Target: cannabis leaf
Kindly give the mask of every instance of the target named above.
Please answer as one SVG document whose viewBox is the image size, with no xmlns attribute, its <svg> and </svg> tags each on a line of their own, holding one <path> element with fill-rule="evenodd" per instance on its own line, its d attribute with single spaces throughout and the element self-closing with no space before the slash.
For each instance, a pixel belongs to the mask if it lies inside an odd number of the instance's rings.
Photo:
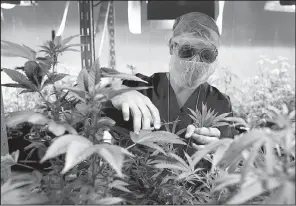
<svg viewBox="0 0 296 206">
<path fill-rule="evenodd" d="M 16 82 L 23 87 L 26 88 L 30 90 L 37 91 L 37 88 L 26 76 L 19 72 L 15 70 L 3 68 L 3 70 L 12 80 Z"/>
<path fill-rule="evenodd" d="M 117 204 L 124 201 L 125 200 L 119 197 L 105 197 L 107 198 L 97 199 L 93 200 L 94 205 L 95 204 L 104 205 L 106 204 L 107 205 L 112 205 Z"/>
<path fill-rule="evenodd" d="M 164 154 L 165 154 L 165 151 L 159 146 L 161 145 L 162 146 L 164 144 L 181 144 L 186 145 L 186 143 L 181 140 L 179 136 L 176 135 L 169 132 L 163 131 L 156 131 L 154 132 L 142 130 L 138 135 L 132 132 L 130 132 L 130 136 L 132 140 L 135 144 L 138 144 L 146 146 L 159 151 Z"/>
<path fill-rule="evenodd" d="M 27 46 L 23 45 L 22 46 L 18 44 L 12 42 L 1 40 L 1 56 L 12 57 L 19 57 L 26 58 L 26 59 L 34 61 L 36 58 L 36 52 L 32 49 Z"/>
<path fill-rule="evenodd" d="M 204 127 L 210 128 L 211 127 L 219 127 L 229 125 L 228 123 L 223 121 L 229 114 L 230 113 L 224 113 L 218 116 L 217 117 L 217 113 L 213 112 L 215 111 L 210 109 L 208 110 L 206 105 L 204 104 L 202 104 L 202 111 L 200 112 L 197 107 L 197 105 L 196 104 L 196 109 L 194 112 L 192 109 L 188 108 L 190 110 L 191 114 L 189 114 L 189 115 L 194 122 L 194 126 L 199 128 Z"/>
<path fill-rule="evenodd" d="M 91 156 L 92 154 L 96 153 L 103 157 L 117 173 L 121 178 L 123 175 L 121 169 L 123 165 L 124 157 L 124 153 L 125 155 L 134 156 L 123 148 L 119 147 L 120 146 L 105 144 L 93 145 L 93 143 L 84 137 L 79 135 L 64 135 L 56 139 L 55 139 L 46 152 L 46 153 L 40 162 L 42 163 L 47 160 L 58 156 L 62 154 L 66 153 L 66 162 L 61 174 L 65 174 L 67 172 L 79 163 Z"/>
<path fill-rule="evenodd" d="M 14 127 L 19 124 L 26 122 L 33 123 L 31 124 L 43 125 L 47 124 L 49 121 L 43 114 L 34 112 L 32 111 L 22 111 L 18 112 L 10 112 L 6 118 L 6 123 L 8 127 Z"/>
<path fill-rule="evenodd" d="M 109 184 L 109 188 L 113 188 L 126 192 L 130 193 L 131 191 L 124 187 L 128 185 L 128 183 L 126 183 L 120 180 L 116 180 L 114 181 L 113 182 Z"/>
</svg>

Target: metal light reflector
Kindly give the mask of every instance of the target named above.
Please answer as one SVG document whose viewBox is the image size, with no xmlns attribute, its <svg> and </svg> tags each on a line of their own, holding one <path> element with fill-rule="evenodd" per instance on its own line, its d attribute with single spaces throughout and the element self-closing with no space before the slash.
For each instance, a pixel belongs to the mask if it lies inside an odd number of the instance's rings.
<svg viewBox="0 0 296 206">
<path fill-rule="evenodd" d="M 217 18 L 216 23 L 218 27 L 220 35 L 222 35 L 222 24 L 223 26 L 222 22 L 223 18 L 223 13 L 225 1 L 218 1 L 219 5 L 218 3 L 219 9 L 219 13 Z"/>
<path fill-rule="evenodd" d="M 264 7 L 264 10 L 270 11 L 281 12 L 295 12 L 295 5 L 281 5 L 279 1 L 267 1 Z"/>
<path fill-rule="evenodd" d="M 134 34 L 141 34 L 141 1 L 128 1 L 128 23 L 130 32 Z"/>
</svg>

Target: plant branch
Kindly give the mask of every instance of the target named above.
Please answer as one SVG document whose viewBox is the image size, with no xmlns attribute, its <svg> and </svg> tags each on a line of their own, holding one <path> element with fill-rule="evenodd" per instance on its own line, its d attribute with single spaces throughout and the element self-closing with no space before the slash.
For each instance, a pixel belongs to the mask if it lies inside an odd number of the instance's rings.
<svg viewBox="0 0 296 206">
<path fill-rule="evenodd" d="M 136 145 L 135 143 L 126 148 L 126 150 L 128 150 Z"/>
</svg>

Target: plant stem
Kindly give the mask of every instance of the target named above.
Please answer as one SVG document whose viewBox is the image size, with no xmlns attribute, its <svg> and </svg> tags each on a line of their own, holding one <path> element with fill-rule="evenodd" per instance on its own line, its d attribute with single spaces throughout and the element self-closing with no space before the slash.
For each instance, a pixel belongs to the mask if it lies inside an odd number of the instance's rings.
<svg viewBox="0 0 296 206">
<path fill-rule="evenodd" d="M 40 172 L 45 173 L 41 171 L 32 167 L 19 163 L 14 164 L 20 166 L 30 169 L 37 170 Z"/>
<path fill-rule="evenodd" d="M 96 173 L 96 159 L 97 155 L 95 153 L 92 158 L 92 186 L 95 187 Z"/>
<path fill-rule="evenodd" d="M 185 152 L 187 153 L 189 146 L 191 143 L 192 138 L 191 137 L 188 141 Z"/>
<path fill-rule="evenodd" d="M 127 150 L 135 146 L 136 144 L 135 143 L 126 148 L 126 150 Z"/>
<path fill-rule="evenodd" d="M 49 102 L 48 102 L 40 91 L 38 91 L 38 93 L 43 100 L 45 104 L 46 104 L 48 109 L 51 110 L 51 108 Z"/>
<path fill-rule="evenodd" d="M 94 145 L 96 143 L 96 139 L 95 135 L 97 131 L 97 126 L 96 128 L 97 123 L 97 119 L 100 114 L 96 112 L 94 112 L 91 117 L 91 131 L 92 141 Z M 97 174 L 96 170 L 97 170 L 96 164 L 97 156 L 95 153 L 92 157 L 92 184 L 94 188 L 95 186 L 95 182 Z"/>
</svg>

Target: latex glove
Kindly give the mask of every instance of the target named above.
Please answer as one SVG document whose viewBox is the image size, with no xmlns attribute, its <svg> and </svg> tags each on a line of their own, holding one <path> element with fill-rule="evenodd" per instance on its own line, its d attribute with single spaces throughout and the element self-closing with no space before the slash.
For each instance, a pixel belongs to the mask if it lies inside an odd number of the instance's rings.
<svg viewBox="0 0 296 206">
<path fill-rule="evenodd" d="M 160 117 L 159 112 L 158 110 L 150 100 L 150 99 L 139 92 L 137 91 L 130 91 L 121 94 L 112 98 L 111 101 L 114 107 L 122 111 L 123 117 L 125 121 L 129 121 L 130 117 L 130 113 L 132 114 L 133 118 L 133 125 L 134 131 L 135 133 L 139 133 L 140 129 L 151 129 L 151 125 L 152 123 L 155 129 L 159 129 L 160 127 Z"/>
<path fill-rule="evenodd" d="M 203 127 L 201 128 L 197 128 L 193 125 L 189 125 L 187 128 L 185 136 L 185 138 L 190 138 L 190 137 L 199 145 L 194 145 L 196 149 L 198 149 L 199 150 L 204 148 L 205 146 L 206 145 L 218 140 L 221 134 L 219 130 L 216 128 L 207 128 Z"/>
</svg>

